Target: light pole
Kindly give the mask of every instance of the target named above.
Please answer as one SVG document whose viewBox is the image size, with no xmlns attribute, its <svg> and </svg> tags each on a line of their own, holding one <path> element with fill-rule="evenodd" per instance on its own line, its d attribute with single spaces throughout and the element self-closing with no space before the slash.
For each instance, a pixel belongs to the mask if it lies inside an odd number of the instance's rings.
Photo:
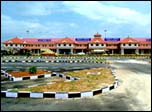
<svg viewBox="0 0 152 112">
<path fill-rule="evenodd" d="M 29 30 L 25 31 L 27 32 L 27 36 L 29 37 Z"/>
<path fill-rule="evenodd" d="M 105 38 L 106 38 L 106 34 L 107 30 L 104 30 L 105 34 Z"/>
</svg>

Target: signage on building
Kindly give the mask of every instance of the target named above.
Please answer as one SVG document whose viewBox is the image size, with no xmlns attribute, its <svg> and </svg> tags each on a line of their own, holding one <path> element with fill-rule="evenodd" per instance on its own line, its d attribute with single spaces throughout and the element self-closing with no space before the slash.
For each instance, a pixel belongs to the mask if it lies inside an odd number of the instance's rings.
<svg viewBox="0 0 152 112">
<path fill-rule="evenodd" d="M 50 39 L 38 39 L 38 42 L 50 42 L 52 40 Z"/>
<path fill-rule="evenodd" d="M 76 41 L 91 41 L 91 38 L 75 38 Z"/>
<path fill-rule="evenodd" d="M 120 38 L 106 38 L 103 40 L 108 41 L 120 41 Z"/>
<path fill-rule="evenodd" d="M 146 41 L 149 42 L 151 41 L 151 38 L 147 38 Z"/>
</svg>

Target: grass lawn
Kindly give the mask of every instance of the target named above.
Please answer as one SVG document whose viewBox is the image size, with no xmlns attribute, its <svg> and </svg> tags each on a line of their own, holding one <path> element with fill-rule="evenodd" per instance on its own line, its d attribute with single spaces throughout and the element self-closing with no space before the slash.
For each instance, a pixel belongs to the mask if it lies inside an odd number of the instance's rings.
<svg viewBox="0 0 152 112">
<path fill-rule="evenodd" d="M 63 81 L 65 80 L 61 80 L 56 83 L 47 85 L 37 86 L 38 87 L 24 88 L 18 90 L 24 91 L 41 92 L 71 92 L 88 91 L 94 89 L 102 88 L 103 87 L 107 86 L 115 81 L 114 77 L 111 73 L 110 69 L 104 68 L 96 68 L 94 69 L 88 69 L 76 71 L 68 72 L 63 72 L 63 74 L 71 76 L 78 77 L 81 79 L 79 80 L 72 81 L 66 82 Z"/>
</svg>

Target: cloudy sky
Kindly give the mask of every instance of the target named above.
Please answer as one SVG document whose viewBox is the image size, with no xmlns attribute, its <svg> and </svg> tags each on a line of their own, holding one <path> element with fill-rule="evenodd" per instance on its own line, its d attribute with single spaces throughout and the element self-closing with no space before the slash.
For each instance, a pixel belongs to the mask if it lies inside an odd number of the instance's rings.
<svg viewBox="0 0 152 112">
<path fill-rule="evenodd" d="M 39 1 L 1 1 L 1 39 L 2 41 L 10 39 L 17 36 L 23 38 L 27 37 L 38 38 L 55 38 L 53 37 L 62 38 L 67 36 L 70 37 L 92 37 L 97 31 L 105 38 L 105 34 L 104 30 L 107 30 L 106 37 L 129 37 L 127 36 L 136 37 L 151 37 L 151 1 L 119 1 L 121 2 L 115 1 L 83 1 L 43 1 L 45 2 Z"/>
</svg>

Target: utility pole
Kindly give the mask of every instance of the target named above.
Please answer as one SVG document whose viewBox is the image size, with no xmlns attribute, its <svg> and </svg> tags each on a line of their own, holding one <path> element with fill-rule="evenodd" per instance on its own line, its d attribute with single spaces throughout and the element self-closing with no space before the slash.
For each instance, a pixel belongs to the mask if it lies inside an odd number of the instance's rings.
<svg viewBox="0 0 152 112">
<path fill-rule="evenodd" d="M 29 30 L 25 31 L 27 32 L 27 37 L 29 37 Z"/>
<path fill-rule="evenodd" d="M 106 38 L 106 34 L 107 30 L 104 30 L 105 34 L 105 38 Z"/>
</svg>

